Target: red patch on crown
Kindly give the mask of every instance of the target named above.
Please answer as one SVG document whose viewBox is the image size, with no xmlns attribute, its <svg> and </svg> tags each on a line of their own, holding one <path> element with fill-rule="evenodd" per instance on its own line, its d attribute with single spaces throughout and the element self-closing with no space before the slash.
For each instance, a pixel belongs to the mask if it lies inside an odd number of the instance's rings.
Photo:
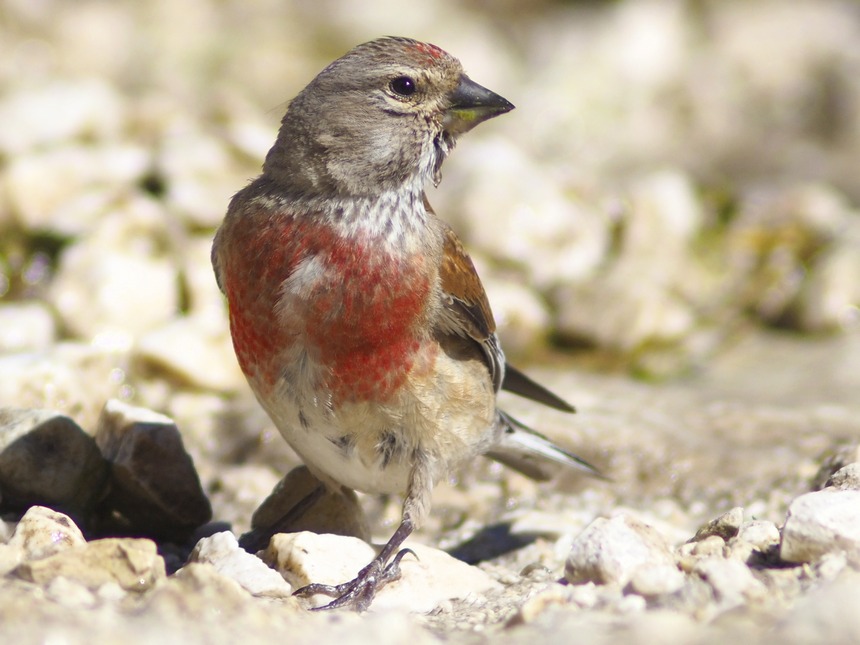
<svg viewBox="0 0 860 645">
<path fill-rule="evenodd" d="M 434 45 L 429 43 L 417 42 L 414 47 L 417 51 L 432 59 L 440 59 L 445 55 L 445 51 Z"/>
</svg>

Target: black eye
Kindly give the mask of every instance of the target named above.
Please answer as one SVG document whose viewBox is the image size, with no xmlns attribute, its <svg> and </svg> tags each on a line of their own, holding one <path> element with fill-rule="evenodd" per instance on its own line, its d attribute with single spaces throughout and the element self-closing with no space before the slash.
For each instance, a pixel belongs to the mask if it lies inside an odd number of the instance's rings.
<svg viewBox="0 0 860 645">
<path fill-rule="evenodd" d="M 401 76 L 392 80 L 389 85 L 392 91 L 401 96 L 409 96 L 415 93 L 416 89 L 416 84 L 414 80 L 407 76 Z"/>
</svg>

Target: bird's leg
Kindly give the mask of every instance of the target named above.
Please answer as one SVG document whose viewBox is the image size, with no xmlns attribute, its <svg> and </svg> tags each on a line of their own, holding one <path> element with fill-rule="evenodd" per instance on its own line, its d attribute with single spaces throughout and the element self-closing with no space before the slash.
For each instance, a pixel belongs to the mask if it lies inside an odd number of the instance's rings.
<svg viewBox="0 0 860 645">
<path fill-rule="evenodd" d="M 326 489 L 324 484 L 321 483 L 285 513 L 273 526 L 255 528 L 240 537 L 239 544 L 244 550 L 250 553 L 256 553 L 267 546 L 273 535 L 283 532 L 289 532 L 289 528 L 321 499 Z"/>
<path fill-rule="evenodd" d="M 377 591 L 389 582 L 396 580 L 400 577 L 400 561 L 408 554 L 416 555 L 409 549 L 400 549 L 401 545 L 419 524 L 429 509 L 429 504 L 433 484 L 427 459 L 423 455 L 415 454 L 406 498 L 404 502 L 402 520 L 398 528 L 379 553 L 370 563 L 361 570 L 353 580 L 337 585 L 311 584 L 297 590 L 293 595 L 307 597 L 317 594 L 323 594 L 335 598 L 331 603 L 315 609 L 324 610 L 346 607 L 351 607 L 358 611 L 364 611 L 369 607 Z"/>
</svg>

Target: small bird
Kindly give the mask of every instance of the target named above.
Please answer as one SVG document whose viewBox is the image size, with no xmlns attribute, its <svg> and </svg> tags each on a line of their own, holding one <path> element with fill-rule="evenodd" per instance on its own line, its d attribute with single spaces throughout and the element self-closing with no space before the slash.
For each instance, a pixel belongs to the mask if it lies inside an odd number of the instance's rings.
<svg viewBox="0 0 860 645">
<path fill-rule="evenodd" d="M 486 294 L 471 260 L 453 230 L 435 215 L 424 192 L 428 182 L 439 185 L 441 166 L 459 136 L 486 120 L 514 109 L 512 103 L 469 79 L 457 59 L 434 45 L 402 37 L 385 37 L 357 46 L 324 69 L 290 103 L 260 176 L 234 196 L 213 243 L 212 260 L 219 287 L 226 295 L 232 339 L 237 359 L 256 397 L 284 437 L 327 490 L 405 495 L 400 525 L 378 555 L 352 580 L 336 586 L 312 584 L 296 592 L 301 595 L 323 593 L 335 598 L 325 608 L 367 609 L 379 587 L 400 575 L 399 561 L 410 550 L 399 547 L 428 515 L 434 483 L 483 453 L 534 477 L 542 477 L 541 458 L 597 473 L 582 459 L 558 447 L 496 408 L 497 393 L 503 388 L 563 411 L 574 412 L 571 406 L 506 363 Z"/>
</svg>

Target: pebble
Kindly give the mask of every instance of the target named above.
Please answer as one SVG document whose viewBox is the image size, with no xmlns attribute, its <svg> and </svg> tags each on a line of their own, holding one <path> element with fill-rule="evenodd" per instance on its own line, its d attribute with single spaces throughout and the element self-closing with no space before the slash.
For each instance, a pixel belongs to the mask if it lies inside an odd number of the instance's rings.
<svg viewBox="0 0 860 645">
<path fill-rule="evenodd" d="M 62 510 L 75 516 L 86 516 L 102 495 L 108 475 L 108 466 L 91 436 L 86 433 L 70 418 L 54 411 L 12 408 L 0 408 L 0 509 L 22 511 L 33 505 L 45 505 Z"/>
<path fill-rule="evenodd" d="M 493 304 L 493 312 L 501 343 L 508 355 L 526 355 L 531 350 L 543 344 L 551 320 L 547 305 L 534 293 L 533 289 L 514 280 L 497 278 L 494 273 L 489 273 L 489 277 L 483 281 L 489 299 Z"/>
<path fill-rule="evenodd" d="M 44 303 L 32 301 L 26 302 L 0 304 L 0 354 L 24 351 L 37 351 L 47 349 L 56 339 L 57 333 L 56 326 L 53 316 Z"/>
<path fill-rule="evenodd" d="M 201 131 L 197 123 L 186 119 L 178 119 L 171 123 L 166 124 L 164 136 L 156 159 L 156 166 L 159 173 L 167 179 L 167 189 L 164 196 L 167 207 L 184 219 L 194 227 L 213 228 L 219 224 L 236 187 L 241 185 L 245 178 L 236 168 L 236 163 L 220 140 L 210 134 Z"/>
<path fill-rule="evenodd" d="M 830 488 L 805 494 L 791 501 L 782 534 L 782 539 L 780 547 L 780 557 L 787 562 L 803 563 L 818 560 L 825 554 L 842 551 L 853 565 L 860 565 L 860 490 L 841 490 Z"/>
<path fill-rule="evenodd" d="M 491 258 L 520 265 L 525 275 L 523 282 L 544 289 L 590 276 L 601 261 L 609 241 L 606 216 L 594 206 L 563 193 L 563 186 L 540 165 L 526 156 L 523 148 L 498 137 L 474 142 L 451 157 L 451 169 L 446 165 L 446 194 L 457 198 L 449 209 L 444 198 L 439 205 L 439 213 L 461 214 L 462 224 L 454 228 L 470 243 L 470 247 Z M 482 224 L 488 212 L 495 213 L 491 225 Z M 535 261 L 535 249 L 541 249 L 539 261 Z"/>
<path fill-rule="evenodd" d="M 368 611 L 383 612 L 397 609 L 420 613 L 428 612 L 445 600 L 474 597 L 500 587 L 491 577 L 480 569 L 466 564 L 437 549 L 407 542 L 406 547 L 412 549 L 416 555 L 407 555 L 400 561 L 401 577 L 382 587 Z M 278 571 L 296 589 L 312 583 L 335 585 L 350 580 L 375 557 L 374 548 L 358 538 L 327 534 L 319 535 L 307 532 L 274 535 L 262 559 Z M 318 607 L 330 602 L 331 598 L 317 594 L 309 599 L 311 606 Z"/>
<path fill-rule="evenodd" d="M 159 373 L 185 387 L 228 392 L 238 390 L 244 383 L 244 378 L 238 366 L 226 326 L 222 324 L 211 325 L 192 316 L 178 318 L 142 334 L 131 353 L 134 360 L 154 373 Z"/>
<path fill-rule="evenodd" d="M 746 565 L 736 560 L 715 556 L 709 556 L 699 560 L 694 567 L 692 573 L 698 575 L 711 586 L 719 602 L 723 605 L 723 610 L 727 606 L 736 606 L 754 598 L 761 598 L 766 592 L 766 588 L 752 573 Z"/>
<path fill-rule="evenodd" d="M 114 398 L 170 413 L 216 506 L 216 518 L 247 525 L 254 506 L 297 461 L 251 397 L 228 346 L 224 300 L 213 281 L 207 248 L 230 195 L 255 175 L 277 129 L 283 103 L 334 56 L 387 23 L 395 34 L 443 33 L 473 78 L 511 99 L 519 109 L 470 133 L 446 162 L 444 183 L 429 197 L 442 218 L 450 220 L 480 265 L 507 352 L 587 366 L 547 382 L 569 393 L 581 412 L 570 419 L 551 412 L 523 419 L 591 450 L 615 482 L 603 485 L 567 477 L 540 486 L 481 464 L 438 488 L 431 519 L 416 540 L 507 531 L 529 545 L 481 564 L 507 587 L 439 603 L 431 614 L 306 612 L 298 599 L 254 595 L 211 565 L 194 561 L 140 594 L 129 594 L 110 576 L 100 584 L 64 574 L 35 583 L 0 575 L 0 630 L 10 643 L 266 643 L 437 643 L 443 640 L 512 645 L 573 640 L 578 643 L 860 642 L 856 565 L 844 540 L 851 511 L 811 522 L 830 531 L 815 559 L 796 567 L 778 561 L 796 530 L 790 516 L 782 546 L 775 524 L 745 522 L 676 549 L 676 565 L 650 560 L 635 569 L 626 584 L 554 584 L 534 573 L 546 566 L 557 579 L 574 537 L 595 517 L 632 506 L 673 545 L 690 539 L 697 519 L 744 503 L 748 517 L 778 518 L 810 478 L 817 456 L 841 438 L 858 436 L 857 389 L 859 122 L 853 110 L 860 92 L 857 21 L 852 3 L 709 2 L 703 15 L 682 2 L 500 3 L 486 21 L 482 3 L 423 2 L 417 11 L 391 11 L 392 2 L 364 2 L 361 12 L 332 11 L 349 3 L 246 3 L 241 9 L 208 0 L 185 3 L 74 3 L 13 1 L 4 4 L 0 35 L 0 405 L 55 411 L 92 432 L 106 400 Z M 0 522 L 0 542 L 19 540 L 32 527 L 31 554 L 58 552 L 26 562 L 23 547 L 0 543 L 0 573 L 93 548 L 42 535 L 33 516 L 53 512 L 33 508 L 23 523 Z M 814 485 L 840 496 L 858 491 L 852 465 L 860 460 L 855 440 L 838 458 L 824 463 Z M 629 367 L 646 376 L 665 354 L 692 369 L 677 380 L 643 383 L 622 376 Z M 544 354 L 546 338 L 593 344 L 599 369 L 608 348 L 614 374 L 592 373 L 592 352 Z M 399 500 L 363 499 L 375 526 L 399 520 Z M 813 337 L 768 334 L 762 343 L 750 312 L 780 327 L 831 332 Z M 174 567 L 192 546 L 159 544 Z M 527 620 L 507 630 L 499 627 L 522 607 Z M 225 536 L 225 561 L 243 557 Z M 764 601 L 748 575 L 769 585 Z"/>
<path fill-rule="evenodd" d="M 830 479 L 832 475 L 844 467 L 854 463 L 860 463 L 860 443 L 853 441 L 836 446 L 838 447 L 829 451 L 822 461 L 818 471 L 814 476 L 810 486 L 812 490 L 818 490 L 830 485 Z"/>
<path fill-rule="evenodd" d="M 136 182 L 140 180 L 150 162 L 149 152 L 138 145 L 129 142 L 96 146 L 73 144 L 47 150 L 13 159 L 6 171 L 7 194 L 19 222 L 27 231 L 49 231 L 67 236 L 83 235 L 92 231 L 109 212 L 118 200 L 131 193 Z M 51 177 L 53 181 L 45 181 L 45 177 Z M 91 288 L 99 283 L 90 282 Z"/>
<path fill-rule="evenodd" d="M 860 224 L 857 220 L 859 214 L 855 211 L 845 214 L 843 223 L 830 246 L 824 250 L 815 260 L 798 298 L 798 322 L 803 329 L 811 331 L 838 331 L 857 326 L 860 319 L 857 308 L 860 301 L 860 286 L 855 278 L 860 274 Z"/>
<path fill-rule="evenodd" d="M 79 609 L 92 609 L 98 605 L 98 597 L 96 593 L 80 582 L 71 580 L 63 575 L 49 580 L 45 589 L 46 596 L 55 602 L 64 606 Z"/>
<path fill-rule="evenodd" d="M 146 609 L 150 614 L 174 618 L 180 617 L 183 624 L 187 622 L 221 620 L 227 619 L 223 625 L 228 626 L 231 619 L 235 620 L 253 609 L 251 594 L 236 581 L 220 572 L 211 564 L 191 562 L 171 576 L 164 583 L 157 585 L 147 597 Z M 286 601 L 285 605 L 298 609 L 298 603 Z"/>
<path fill-rule="evenodd" d="M 655 529 L 628 515 L 621 514 L 609 519 L 597 518 L 575 538 L 565 564 L 565 578 L 571 583 L 593 582 L 600 584 L 626 585 L 640 566 L 658 564 L 675 565 L 667 542 Z"/>
<path fill-rule="evenodd" d="M 147 409 L 129 405 L 118 400 L 111 400 L 106 403 L 95 433 L 96 442 L 110 465 L 111 492 L 101 505 L 100 532 L 110 531 L 113 522 L 118 520 L 120 528 L 138 535 L 154 536 L 182 543 L 195 529 L 211 519 L 211 506 L 203 491 L 191 457 L 185 450 L 179 430 L 170 418 Z"/>
<path fill-rule="evenodd" d="M 40 506 L 31 506 L 26 512 L 18 523 L 14 533 L 8 543 L 9 547 L 20 549 L 24 560 L 38 560 L 55 554 L 70 548 L 83 546 L 87 543 L 80 530 L 70 517 L 48 508 Z"/>
<path fill-rule="evenodd" d="M 711 535 L 694 543 L 690 554 L 700 557 L 705 557 L 715 555 L 721 555 L 724 551 L 726 544 L 724 539 L 717 535 Z"/>
<path fill-rule="evenodd" d="M 229 532 L 220 532 L 200 540 L 189 557 L 188 563 L 203 563 L 211 565 L 221 574 L 235 581 L 251 594 L 258 597 L 281 598 L 290 597 L 293 589 L 280 574 L 267 566 L 260 559 L 241 548 L 235 536 Z"/>
<path fill-rule="evenodd" d="M 63 342 L 43 351 L 23 352 L 5 355 L 0 354 L 0 403 L 22 409 L 47 409 L 73 417 L 82 428 L 93 428 L 106 400 L 110 398 L 121 398 L 129 395 L 127 359 L 124 353 L 115 349 L 75 342 Z"/>
<path fill-rule="evenodd" d="M 126 538 L 105 538 L 66 549 L 47 557 L 22 563 L 9 574 L 39 585 L 46 585 L 61 577 L 95 591 L 105 583 L 116 583 L 125 591 L 144 592 L 163 581 L 166 576 L 164 562 L 157 552 L 156 544 L 150 540 Z"/>
<path fill-rule="evenodd" d="M 735 507 L 699 528 L 691 541 L 697 542 L 712 536 L 717 536 L 724 540 L 724 541 L 736 536 L 743 522 L 743 508 L 739 507 Z"/>
<path fill-rule="evenodd" d="M 772 522 L 764 520 L 750 520 L 740 525 L 737 534 L 736 539 L 745 541 L 762 550 L 780 542 L 780 535 L 778 527 Z"/>
<path fill-rule="evenodd" d="M 698 272 L 690 254 L 688 242 L 701 225 L 702 213 L 690 178 L 682 173 L 663 171 L 640 178 L 631 188 L 629 212 L 625 221 L 624 236 L 617 253 L 601 272 L 582 283 L 568 281 L 556 294 L 555 301 L 558 307 L 557 327 L 560 333 L 574 339 L 583 339 L 611 349 L 630 352 L 647 343 L 675 343 L 692 332 L 696 318 L 688 303 L 676 295 Z"/>
<path fill-rule="evenodd" d="M 857 462 L 844 466 L 834 473 L 830 477 L 826 483 L 826 486 L 835 488 L 841 490 L 845 490 L 860 491 L 860 462 Z"/>
<path fill-rule="evenodd" d="M 793 604 L 791 609 L 768 636 L 769 642 L 794 643 L 821 643 L 823 635 L 829 643 L 855 643 L 860 637 L 860 614 L 857 610 L 857 594 L 860 587 L 860 574 L 856 571 L 847 571 L 842 575 L 801 598 Z"/>
<path fill-rule="evenodd" d="M 635 569 L 628 586 L 630 591 L 647 598 L 651 598 L 674 593 L 683 587 L 685 580 L 684 573 L 676 566 L 664 563 L 652 564 L 647 563 Z"/>
<path fill-rule="evenodd" d="M 49 300 L 58 313 L 64 326 L 76 337 L 128 350 L 138 336 L 170 321 L 179 311 L 179 294 L 176 265 L 165 251 L 163 240 L 168 237 L 163 213 L 155 203 L 146 198 L 136 197 L 115 206 L 110 212 L 103 215 L 90 233 L 62 250 L 48 294 Z"/>
<path fill-rule="evenodd" d="M 110 139 L 117 137 L 124 118 L 124 101 L 115 87 L 103 79 L 90 78 L 73 81 L 56 79 L 10 92 L 0 103 L 0 123 L 15 125 L 0 129 L 0 148 L 8 155 L 20 155 L 31 150 L 81 138 Z M 58 111 L 57 106 L 64 107 Z"/>
<path fill-rule="evenodd" d="M 304 465 L 292 470 L 279 482 L 271 493 L 254 512 L 251 522 L 252 532 L 256 534 L 268 534 L 274 529 L 282 533 L 292 533 L 306 531 L 321 534 L 331 534 L 356 537 L 366 542 L 370 541 L 370 527 L 356 495 L 353 491 L 346 489 L 341 493 L 326 491 L 320 499 L 304 512 L 285 525 L 280 522 L 286 516 L 308 495 L 322 484 Z"/>
</svg>

